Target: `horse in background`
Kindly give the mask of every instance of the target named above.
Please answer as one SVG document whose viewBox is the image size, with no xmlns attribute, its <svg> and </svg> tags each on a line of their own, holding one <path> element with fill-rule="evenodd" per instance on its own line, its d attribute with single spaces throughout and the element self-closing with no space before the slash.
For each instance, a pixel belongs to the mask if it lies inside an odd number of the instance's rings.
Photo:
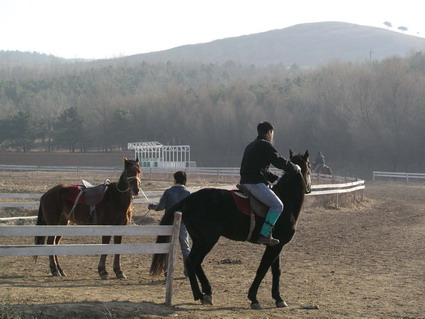
<svg viewBox="0 0 425 319">
<path fill-rule="evenodd" d="M 108 183 L 91 188 L 87 188 L 81 185 L 70 185 L 60 184 L 50 189 L 41 196 L 37 221 L 36 225 L 66 225 L 70 222 L 80 225 L 127 225 L 131 220 L 132 215 L 131 204 L 134 196 L 138 195 L 140 184 L 140 180 L 141 172 L 138 159 L 132 161 L 124 157 L 124 169 L 121 174 L 118 182 Z M 59 264 L 58 255 L 49 256 L 49 263 L 52 276 L 67 276 Z M 113 269 L 117 278 L 127 278 L 121 267 L 120 255 L 114 255 Z M 102 279 L 110 279 L 105 266 L 107 255 L 101 255 L 98 267 L 98 273 Z M 47 242 L 48 245 L 58 245 L 63 236 L 47 236 Z M 35 239 L 35 244 L 45 244 L 46 237 L 38 236 Z M 112 236 L 102 236 L 102 244 L 109 244 Z M 114 236 L 114 244 L 120 244 L 122 241 L 122 236 Z"/>
<path fill-rule="evenodd" d="M 332 175 L 332 171 L 330 167 L 327 165 L 325 165 L 321 167 L 316 173 L 319 175 Z"/>
<path fill-rule="evenodd" d="M 211 286 L 202 267 L 203 260 L 222 236 L 235 241 L 248 241 L 255 243 L 264 221 L 264 217 L 255 216 L 256 223 L 254 229 L 250 231 L 251 217 L 238 211 L 232 196 L 231 191 L 222 189 L 202 189 L 193 193 L 165 212 L 160 225 L 172 225 L 174 212 L 178 211 L 182 212 L 182 219 L 191 237 L 193 243 L 191 251 L 186 261 L 186 265 L 193 294 L 194 300 L 200 300 L 202 304 L 212 304 L 212 291 Z M 286 173 L 276 184 L 273 189 L 282 201 L 284 205 L 284 210 L 275 225 L 273 232 L 273 237 L 279 239 L 280 243 L 274 246 L 266 246 L 263 256 L 248 294 L 252 309 L 262 309 L 257 297 L 257 292 L 262 281 L 270 267 L 272 272 L 272 287 L 271 291 L 277 307 L 286 307 L 287 305 L 280 295 L 280 279 L 281 273 L 279 256 L 284 245 L 288 243 L 294 236 L 296 223 L 302 207 L 305 195 L 311 191 L 311 170 L 308 150 L 303 154 L 294 154 L 290 149 L 290 160 L 295 164 L 300 165 L 301 173 Z M 150 275 L 161 275 L 164 269 L 166 254 L 155 254 L 151 264 Z M 169 242 L 169 237 L 159 235 L 157 242 Z M 201 286 L 200 290 L 198 280 Z"/>
</svg>

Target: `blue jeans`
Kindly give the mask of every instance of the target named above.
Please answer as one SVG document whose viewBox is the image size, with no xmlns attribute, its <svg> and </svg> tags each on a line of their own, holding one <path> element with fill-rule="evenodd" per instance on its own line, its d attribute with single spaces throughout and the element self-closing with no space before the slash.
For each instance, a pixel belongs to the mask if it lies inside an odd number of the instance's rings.
<svg viewBox="0 0 425 319">
<path fill-rule="evenodd" d="M 264 237 L 271 237 L 271 233 L 276 222 L 280 216 L 283 210 L 283 203 L 273 191 L 266 185 L 262 183 L 256 184 L 243 184 L 244 187 L 250 191 L 252 195 L 269 207 L 269 209 L 265 219 L 265 221 L 260 231 L 260 235 Z"/>
<path fill-rule="evenodd" d="M 180 246 L 183 257 L 184 274 L 186 277 L 188 276 L 186 267 L 185 263 L 188 256 L 191 250 L 190 247 L 190 240 L 189 242 L 190 237 L 188 231 L 182 221 L 180 225 L 179 240 Z M 165 259 L 164 269 L 165 273 L 166 273 L 168 265 L 168 258 Z"/>
<path fill-rule="evenodd" d="M 281 200 L 279 198 L 268 186 L 263 183 L 260 183 L 256 184 L 242 184 L 245 188 L 249 190 L 252 194 L 254 196 L 263 203 L 267 206 L 269 207 L 269 212 L 274 211 L 272 212 L 277 212 L 281 213 L 283 210 L 283 204 Z"/>
<path fill-rule="evenodd" d="M 186 228 L 182 221 L 181 221 L 179 236 L 179 241 L 181 250 L 184 260 L 187 258 L 190 252 L 190 244 L 189 239 L 190 237 Z"/>
</svg>

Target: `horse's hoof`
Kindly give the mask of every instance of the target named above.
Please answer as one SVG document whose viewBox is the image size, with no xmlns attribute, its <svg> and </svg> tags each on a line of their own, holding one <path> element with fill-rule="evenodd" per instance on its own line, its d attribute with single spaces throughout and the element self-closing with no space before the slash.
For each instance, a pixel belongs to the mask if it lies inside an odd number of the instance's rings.
<svg viewBox="0 0 425 319">
<path fill-rule="evenodd" d="M 128 277 L 122 272 L 120 272 L 116 274 L 116 277 L 119 279 L 125 279 Z"/>
<path fill-rule="evenodd" d="M 61 277 L 62 276 L 60 272 L 59 271 L 55 271 L 51 273 L 51 276 L 56 277 Z"/>
<path fill-rule="evenodd" d="M 258 302 L 254 303 L 251 303 L 251 309 L 258 310 L 262 309 L 262 307 L 260 303 Z"/>
<path fill-rule="evenodd" d="M 101 279 L 104 280 L 108 280 L 109 278 L 109 277 L 108 273 L 104 272 L 105 273 L 99 273 Z"/>
<path fill-rule="evenodd" d="M 205 305 L 213 305 L 212 298 L 212 296 L 208 295 L 204 295 L 202 299 L 201 300 L 202 304 Z"/>
<path fill-rule="evenodd" d="M 281 308 L 288 307 L 288 305 L 283 299 L 282 301 L 276 302 L 276 307 Z"/>
</svg>

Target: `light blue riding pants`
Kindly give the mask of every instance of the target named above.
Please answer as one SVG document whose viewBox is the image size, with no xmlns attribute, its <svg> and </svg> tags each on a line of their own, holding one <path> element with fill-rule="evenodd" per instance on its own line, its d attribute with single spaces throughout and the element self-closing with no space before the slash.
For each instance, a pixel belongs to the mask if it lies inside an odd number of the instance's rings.
<svg viewBox="0 0 425 319">
<path fill-rule="evenodd" d="M 274 226 L 276 222 L 280 216 L 282 212 L 284 207 L 282 202 L 272 190 L 266 185 L 262 183 L 256 184 L 243 184 L 244 187 L 250 191 L 252 195 L 269 207 L 269 209 L 265 219 L 265 223 L 264 223 L 260 232 L 262 236 L 266 237 L 270 236 Z"/>
<path fill-rule="evenodd" d="M 283 210 L 283 204 L 281 200 L 279 198 L 268 186 L 263 183 L 260 183 L 256 184 L 241 184 L 249 191 L 259 200 L 267 206 L 269 207 L 269 212 L 277 212 L 281 213 Z"/>
</svg>

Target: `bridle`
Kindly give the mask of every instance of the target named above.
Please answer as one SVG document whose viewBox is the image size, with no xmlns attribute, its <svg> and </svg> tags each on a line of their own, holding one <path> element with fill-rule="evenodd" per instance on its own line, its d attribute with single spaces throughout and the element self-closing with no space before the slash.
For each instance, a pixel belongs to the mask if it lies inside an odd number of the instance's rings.
<svg viewBox="0 0 425 319">
<path fill-rule="evenodd" d="M 305 193 L 306 194 L 310 194 L 311 192 L 311 186 L 309 189 L 308 187 L 303 174 L 300 172 L 299 174 L 301 175 L 304 187 Z"/>
<path fill-rule="evenodd" d="M 124 190 L 121 190 L 119 187 L 119 181 L 116 185 L 116 189 L 121 193 L 125 193 L 129 191 L 130 190 L 132 190 L 131 186 L 131 182 L 134 180 L 136 180 L 139 186 L 141 185 L 141 180 L 136 176 L 132 176 L 128 177 L 127 175 L 127 171 L 124 171 L 120 179 L 120 181 L 122 180 L 123 176 L 124 175 L 125 175 L 125 179 L 124 179 L 127 183 L 128 187 Z"/>
<path fill-rule="evenodd" d="M 309 189 L 306 182 L 304 176 L 300 170 L 299 174 L 301 175 L 301 178 L 303 183 L 304 189 L 304 193 L 306 194 L 310 194 L 311 192 L 311 186 Z M 308 161 L 305 161 L 307 167 L 307 171 L 309 169 L 309 165 Z"/>
</svg>

